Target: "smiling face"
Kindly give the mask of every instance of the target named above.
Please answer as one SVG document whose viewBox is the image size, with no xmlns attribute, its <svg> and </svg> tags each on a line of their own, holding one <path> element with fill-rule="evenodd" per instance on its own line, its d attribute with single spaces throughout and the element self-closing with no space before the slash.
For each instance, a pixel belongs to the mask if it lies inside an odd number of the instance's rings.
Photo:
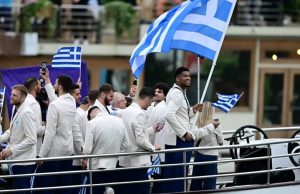
<svg viewBox="0 0 300 194">
<path fill-rule="evenodd" d="M 176 77 L 176 84 L 183 88 L 184 89 L 190 86 L 191 82 L 191 78 L 190 73 L 189 71 L 184 71 Z"/>
</svg>

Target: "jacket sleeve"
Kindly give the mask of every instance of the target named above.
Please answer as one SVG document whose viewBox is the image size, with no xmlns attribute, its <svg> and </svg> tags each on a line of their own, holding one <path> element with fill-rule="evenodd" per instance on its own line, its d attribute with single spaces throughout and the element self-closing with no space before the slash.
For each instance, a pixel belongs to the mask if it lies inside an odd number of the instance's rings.
<svg viewBox="0 0 300 194">
<path fill-rule="evenodd" d="M 214 132 L 216 135 L 217 141 L 219 145 L 223 145 L 224 137 L 223 139 L 223 134 L 220 126 L 218 127 L 214 130 Z"/>
<path fill-rule="evenodd" d="M 6 130 L 0 137 L 0 144 L 4 142 L 5 142 L 9 141 L 10 135 L 10 129 Z"/>
<path fill-rule="evenodd" d="M 124 135 L 122 140 L 121 149 L 122 150 L 123 150 L 129 147 L 130 145 L 129 137 L 125 126 L 123 123 L 124 122 L 121 123 L 123 127 L 123 131 Z"/>
<path fill-rule="evenodd" d="M 46 157 L 52 145 L 53 139 L 56 133 L 58 121 L 59 113 L 57 109 L 53 103 L 50 103 L 48 110 L 47 119 L 47 123 L 46 127 L 44 140 L 40 150 L 39 156 L 42 157 Z"/>
<path fill-rule="evenodd" d="M 35 145 L 37 141 L 37 134 L 36 130 L 35 117 L 33 112 L 24 112 L 24 113 L 22 116 L 21 126 L 23 127 L 24 133 L 25 138 L 20 142 L 16 145 L 10 148 L 14 156 L 17 156 L 25 152 L 29 149 L 31 149 L 32 145 Z"/>
<path fill-rule="evenodd" d="M 49 103 L 50 103 L 59 97 L 55 94 L 55 90 L 52 84 L 50 83 L 49 83 L 45 85 L 45 89 L 47 93 L 49 99 Z"/>
<path fill-rule="evenodd" d="M 166 109 L 166 119 L 167 121 L 170 125 L 172 129 L 176 132 L 177 136 L 181 137 L 185 136 L 184 135 L 187 131 L 181 127 L 181 126 L 177 118 L 176 117 L 176 113 L 180 107 L 184 99 L 184 98 L 180 91 L 178 89 L 178 92 L 174 92 L 174 93 L 171 99 L 168 103 Z"/>
<path fill-rule="evenodd" d="M 201 128 L 199 128 L 195 126 L 193 126 L 192 131 L 194 134 L 196 138 L 197 139 L 201 139 L 206 136 L 207 136 L 212 132 L 214 131 L 214 126 L 211 122 L 210 124 L 205 126 Z"/>
<path fill-rule="evenodd" d="M 141 112 L 141 113 L 138 114 L 136 118 L 136 121 L 132 122 L 132 128 L 134 131 L 135 137 L 138 145 L 142 147 L 147 150 L 151 151 L 155 151 L 155 147 L 150 143 L 149 139 L 148 131 L 145 131 L 149 129 L 147 128 L 146 127 L 146 114 Z M 146 137 L 147 135 L 148 137 Z"/>
<path fill-rule="evenodd" d="M 72 128 L 73 140 L 74 145 L 74 149 L 76 149 L 77 153 L 81 153 L 84 146 L 83 134 L 82 133 L 83 129 L 81 129 L 82 123 L 83 122 L 79 114 L 76 112 L 75 118 L 74 121 Z"/>
<path fill-rule="evenodd" d="M 85 138 L 84 150 L 84 154 L 90 154 L 92 151 L 94 139 L 94 133 L 93 128 L 90 122 L 87 125 L 86 133 Z"/>
</svg>

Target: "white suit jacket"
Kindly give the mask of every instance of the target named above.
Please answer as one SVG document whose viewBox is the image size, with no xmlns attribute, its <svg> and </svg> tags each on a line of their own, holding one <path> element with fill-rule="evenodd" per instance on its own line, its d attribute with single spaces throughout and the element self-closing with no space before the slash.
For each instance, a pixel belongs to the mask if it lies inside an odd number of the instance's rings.
<svg viewBox="0 0 300 194">
<path fill-rule="evenodd" d="M 155 147 L 150 143 L 149 138 L 149 132 L 146 123 L 147 125 L 147 118 L 146 113 L 139 105 L 134 102 L 130 106 L 123 111 L 121 117 L 125 125 L 129 138 L 130 142 L 130 146 L 126 149 L 122 150 L 125 152 L 129 152 L 150 151 L 155 151 Z M 119 160 L 120 166 L 128 167 L 139 166 L 149 165 L 150 163 L 150 155 L 141 155 L 137 156 L 123 156 L 119 157 Z"/>
<path fill-rule="evenodd" d="M 41 109 L 40 105 L 34 97 L 30 94 L 28 94 L 25 100 L 25 103 L 27 103 L 34 113 L 36 117 L 36 121 L 37 135 L 37 142 L 36 146 L 37 154 L 35 155 L 38 155 L 40 150 L 40 148 L 42 144 L 43 138 L 45 131 L 45 126 L 42 125 L 42 120 Z"/>
<path fill-rule="evenodd" d="M 0 136 L 0 143 L 5 142 L 3 141 L 8 141 L 8 148 L 14 153 L 8 158 L 12 160 L 36 159 L 36 152 L 37 134 L 36 123 L 35 119 L 36 117 L 30 107 L 24 102 L 17 111 L 10 124 L 10 128 L 5 133 Z M 27 163 L 20 163 L 17 165 L 31 165 L 36 162 L 29 162 Z M 12 164 L 16 166 L 16 163 Z"/>
<path fill-rule="evenodd" d="M 169 91 L 166 98 L 166 119 L 169 125 L 169 128 L 167 124 L 167 127 L 165 131 L 165 144 L 170 145 L 176 145 L 176 136 L 182 138 L 186 132 L 190 132 L 193 136 L 193 133 L 191 129 L 192 124 L 191 124 L 190 120 L 194 115 L 192 108 L 190 106 L 187 98 L 184 91 L 176 84 L 174 84 L 172 88 Z"/>
<path fill-rule="evenodd" d="M 92 120 L 88 122 L 88 127 L 86 133 L 85 149 L 84 150 L 85 154 L 99 155 L 103 154 L 107 154 L 120 153 L 122 148 L 123 150 L 129 146 L 129 140 L 127 132 L 125 126 L 120 118 L 111 115 L 107 115 L 101 112 Z M 103 158 L 92 158 L 92 169 L 96 169 L 101 168 L 111 169 L 116 168 L 117 160 L 118 162 L 118 157 L 107 157 Z"/>
<path fill-rule="evenodd" d="M 81 155 L 84 147 L 84 143 L 86 131 L 86 129 L 88 121 L 87 116 L 87 112 L 82 109 L 82 108 L 79 107 L 76 109 L 76 113 L 72 129 L 74 137 L 73 136 L 74 150 L 74 155 Z M 73 165 L 76 166 L 81 166 L 81 159 L 74 159 L 73 161 Z"/>
<path fill-rule="evenodd" d="M 68 93 L 58 97 L 58 98 L 49 104 L 47 117 L 47 121 L 45 135 L 44 139 L 39 155 L 41 157 L 69 156 L 74 154 L 73 141 L 73 137 L 72 128 L 76 112 L 76 105 L 74 97 Z"/>
</svg>

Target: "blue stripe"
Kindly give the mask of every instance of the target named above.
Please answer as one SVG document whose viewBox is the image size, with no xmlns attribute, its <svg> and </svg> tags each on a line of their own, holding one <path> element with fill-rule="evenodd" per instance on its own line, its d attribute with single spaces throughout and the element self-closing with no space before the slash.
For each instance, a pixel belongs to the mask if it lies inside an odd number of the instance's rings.
<svg viewBox="0 0 300 194">
<path fill-rule="evenodd" d="M 230 10 L 231 12 L 232 3 L 231 3 L 226 0 L 218 0 L 218 4 L 216 14 L 215 12 L 215 17 L 225 22 L 227 22 L 227 21 L 229 18 Z"/>
<path fill-rule="evenodd" d="M 229 109 L 225 108 L 224 107 L 214 103 L 211 105 L 214 106 L 227 113 L 228 111 L 229 113 Z"/>
<path fill-rule="evenodd" d="M 207 25 L 200 24 L 182 23 L 178 28 L 178 30 L 186 31 L 197 32 L 213 39 L 217 41 L 220 41 L 222 37 L 223 33 L 220 31 Z"/>
<path fill-rule="evenodd" d="M 208 48 L 203 45 L 195 44 L 197 43 L 187 41 L 179 40 L 173 40 L 171 46 L 170 44 L 170 48 L 175 49 L 179 49 L 189 51 L 201 56 L 205 57 L 209 59 L 213 60 L 216 53 L 215 51 Z"/>
</svg>

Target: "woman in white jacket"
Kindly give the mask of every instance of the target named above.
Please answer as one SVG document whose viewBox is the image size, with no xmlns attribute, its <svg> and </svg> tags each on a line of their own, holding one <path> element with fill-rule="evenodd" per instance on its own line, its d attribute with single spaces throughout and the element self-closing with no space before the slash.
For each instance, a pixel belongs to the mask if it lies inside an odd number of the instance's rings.
<svg viewBox="0 0 300 194">
<path fill-rule="evenodd" d="M 218 119 L 213 119 L 215 109 L 210 102 L 203 102 L 203 108 L 202 112 L 200 112 L 196 123 L 198 128 L 195 133 L 197 141 L 196 146 L 203 147 L 207 147 L 214 146 L 223 145 L 223 137 L 222 132 L 220 128 Z M 216 178 L 197 179 L 193 179 L 191 185 L 191 189 L 189 189 L 193 191 L 198 190 L 210 190 L 216 188 Z M 217 163 L 213 163 L 215 164 L 194 165 L 193 170 L 193 176 L 217 175 Z M 217 161 L 218 159 L 218 150 L 200 150 L 195 152 L 194 162 Z"/>
</svg>

